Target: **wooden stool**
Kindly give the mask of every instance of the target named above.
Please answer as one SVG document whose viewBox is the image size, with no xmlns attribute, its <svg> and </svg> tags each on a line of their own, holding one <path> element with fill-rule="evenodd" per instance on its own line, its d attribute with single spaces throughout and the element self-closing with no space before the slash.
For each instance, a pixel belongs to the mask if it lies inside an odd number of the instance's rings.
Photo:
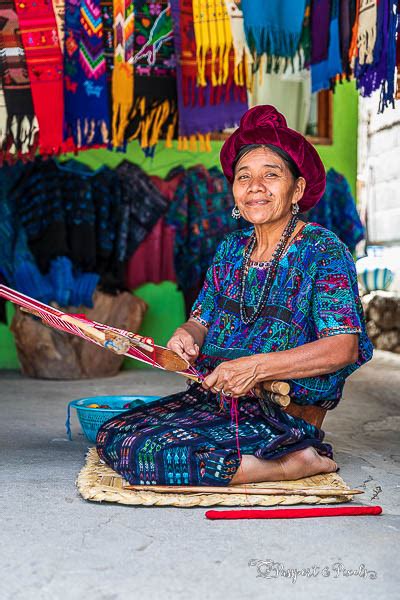
<svg viewBox="0 0 400 600">
<path fill-rule="evenodd" d="M 309 405 L 305 406 L 296 404 L 292 402 L 287 406 L 283 410 L 292 416 L 301 418 L 313 425 L 319 428 L 321 428 L 324 418 L 326 414 L 327 410 L 322 408 L 318 406 Z"/>
</svg>

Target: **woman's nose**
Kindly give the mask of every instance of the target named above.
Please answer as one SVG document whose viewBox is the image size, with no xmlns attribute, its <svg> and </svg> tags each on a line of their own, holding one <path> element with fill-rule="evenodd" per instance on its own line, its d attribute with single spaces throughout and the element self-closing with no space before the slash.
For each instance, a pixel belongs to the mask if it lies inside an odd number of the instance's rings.
<svg viewBox="0 0 400 600">
<path fill-rule="evenodd" d="M 265 182 L 262 177 L 253 177 L 250 182 L 249 185 L 248 190 L 254 192 L 262 191 L 266 191 L 266 187 Z"/>
</svg>

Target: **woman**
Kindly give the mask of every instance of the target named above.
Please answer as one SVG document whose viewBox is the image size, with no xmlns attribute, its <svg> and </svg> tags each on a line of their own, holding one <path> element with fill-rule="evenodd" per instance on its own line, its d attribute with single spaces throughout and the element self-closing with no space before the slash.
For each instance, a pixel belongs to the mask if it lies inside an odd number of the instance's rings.
<svg viewBox="0 0 400 600">
<path fill-rule="evenodd" d="M 318 225 L 299 221 L 297 213 L 309 209 L 318 202 L 325 188 L 325 171 L 316 151 L 300 134 L 288 128 L 284 117 L 271 106 L 257 106 L 244 115 L 238 128 L 225 143 L 221 151 L 221 162 L 224 173 L 232 184 L 235 203 L 232 216 L 247 219 L 250 228 L 230 234 L 220 243 L 201 292 L 193 307 L 189 320 L 178 328 L 167 346 L 192 363 L 206 377 L 201 384 L 192 384 L 187 391 L 166 397 L 145 408 L 137 408 L 102 425 L 97 439 L 99 456 L 131 483 L 183 485 L 221 485 L 294 479 L 337 470 L 331 446 L 323 442 L 324 434 L 320 429 L 268 402 L 260 404 L 251 392 L 266 380 L 286 380 L 290 383 L 292 403 L 333 409 L 339 402 L 346 377 L 372 357 L 372 347 L 366 333 L 353 260 L 343 243 L 332 233 Z M 237 423 L 230 422 L 229 397 L 239 397 Z"/>
</svg>

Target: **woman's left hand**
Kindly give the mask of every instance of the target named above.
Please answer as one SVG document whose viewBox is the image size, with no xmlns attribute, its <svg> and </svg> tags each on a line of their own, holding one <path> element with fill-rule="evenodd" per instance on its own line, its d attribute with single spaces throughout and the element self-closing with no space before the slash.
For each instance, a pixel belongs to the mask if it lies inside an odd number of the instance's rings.
<svg viewBox="0 0 400 600">
<path fill-rule="evenodd" d="M 244 357 L 224 362 L 218 365 L 213 372 L 208 375 L 202 383 L 203 388 L 218 393 L 222 392 L 226 395 L 237 397 L 245 395 L 257 384 L 256 369 L 257 365 L 261 359 L 255 355 L 251 356 Z"/>
</svg>

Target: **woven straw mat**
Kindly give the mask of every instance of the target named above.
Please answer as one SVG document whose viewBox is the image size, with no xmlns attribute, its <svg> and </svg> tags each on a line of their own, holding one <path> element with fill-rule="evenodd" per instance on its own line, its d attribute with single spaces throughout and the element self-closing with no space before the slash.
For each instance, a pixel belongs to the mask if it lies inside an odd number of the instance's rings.
<svg viewBox="0 0 400 600">
<path fill-rule="evenodd" d="M 139 491 L 122 489 L 126 482 L 117 473 L 100 461 L 95 448 L 89 448 L 85 464 L 78 476 L 77 485 L 78 490 L 84 499 L 96 502 L 110 502 L 131 505 L 156 506 L 194 507 L 221 506 L 265 506 L 303 504 L 327 504 L 348 502 L 352 496 L 319 497 L 317 494 L 312 496 L 303 496 L 299 495 L 287 496 L 278 495 L 274 496 L 266 495 L 219 493 L 199 493 L 187 494 L 161 493 L 149 491 Z M 341 477 L 335 473 L 329 473 L 292 481 L 251 484 L 247 484 L 247 487 L 299 487 L 333 487 L 339 489 L 349 489 Z"/>
</svg>

